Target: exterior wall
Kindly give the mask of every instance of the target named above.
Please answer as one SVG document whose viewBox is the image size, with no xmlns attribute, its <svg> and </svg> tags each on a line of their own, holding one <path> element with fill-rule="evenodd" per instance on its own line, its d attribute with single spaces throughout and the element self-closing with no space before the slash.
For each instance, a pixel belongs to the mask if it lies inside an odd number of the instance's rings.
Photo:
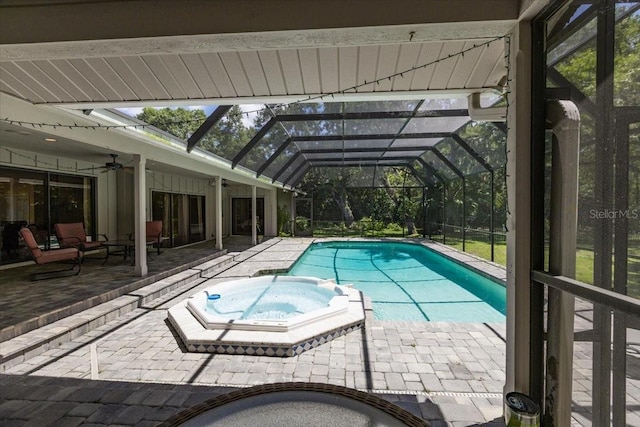
<svg viewBox="0 0 640 427">
<path fill-rule="evenodd" d="M 117 237 L 118 230 L 117 204 L 108 202 L 114 200 L 117 192 L 116 173 L 99 173 L 101 169 L 91 170 L 80 170 L 87 168 L 102 166 L 63 157 L 46 155 L 18 149 L 1 149 L 0 154 L 0 165 L 9 166 L 40 171 L 58 172 L 63 174 L 96 177 L 96 214 L 97 228 L 95 232 Z"/>
<path fill-rule="evenodd" d="M 108 174 L 98 174 L 99 179 L 102 175 L 112 175 L 111 184 L 106 180 L 98 181 L 98 212 L 103 212 L 102 207 L 107 206 L 111 209 L 110 215 L 102 221 L 98 219 L 101 229 L 109 230 L 107 234 L 122 237 L 133 231 L 134 218 L 133 183 L 133 175 L 128 173 Z M 207 240 L 213 239 L 215 235 L 215 188 L 209 180 L 188 178 L 176 175 L 150 171 L 146 175 L 147 201 L 146 218 L 151 220 L 151 202 L 152 192 L 156 191 L 205 196 Z M 256 197 L 264 199 L 265 218 L 263 220 L 265 236 L 277 236 L 277 206 L 281 204 L 289 207 L 291 199 L 290 194 L 279 191 L 272 191 L 256 188 Z M 237 184 L 223 188 L 223 237 L 231 234 L 231 216 L 232 199 L 237 197 L 251 198 L 251 186 Z M 115 204 L 107 202 L 110 200 L 117 200 Z"/>
<path fill-rule="evenodd" d="M 147 201 L 145 215 L 146 220 L 151 220 L 152 216 L 151 206 L 152 192 L 157 191 L 172 193 L 205 196 L 205 205 L 207 240 L 213 237 L 213 224 L 214 210 L 210 202 L 213 198 L 213 193 L 207 179 L 201 179 L 189 178 L 182 176 L 154 171 L 146 171 L 146 181 Z M 118 233 L 121 238 L 134 231 L 134 175 L 129 173 L 117 173 L 117 180 L 118 193 L 114 198 L 117 202 Z"/>
<path fill-rule="evenodd" d="M 90 170 L 86 171 L 79 171 L 79 169 L 90 168 L 96 165 L 67 158 L 54 156 L 50 156 L 17 149 L 6 149 L 4 148 L 0 150 L 0 164 L 4 165 L 56 172 L 74 174 L 81 174 L 85 176 L 89 176 L 93 175 L 100 176 L 96 173 L 92 174 Z M 4 145 L 0 139 L 0 146 Z"/>
<path fill-rule="evenodd" d="M 223 189 L 223 235 L 230 235 L 232 227 L 232 198 L 252 198 L 252 187 L 247 185 L 236 185 L 232 184 Z M 263 219 L 264 231 L 264 236 L 273 236 L 277 235 L 277 217 L 276 191 L 256 188 L 256 198 L 264 198 L 264 212 L 265 218 Z M 283 192 L 277 191 L 278 194 Z"/>
<path fill-rule="evenodd" d="M 111 239 L 124 238 L 134 231 L 134 175 L 125 171 L 112 171 L 105 173 L 100 173 L 100 169 L 96 169 L 94 173 L 90 170 L 80 171 L 80 169 L 95 167 L 100 165 L 93 164 L 62 157 L 49 156 L 27 151 L 13 149 L 9 150 L 3 149 L 0 153 L 0 165 L 43 171 L 43 170 L 67 174 L 96 177 L 96 208 L 97 232 L 105 234 Z M 153 171 L 148 171 L 146 176 L 147 204 L 145 215 L 146 219 L 151 219 L 151 199 L 152 191 L 158 191 L 205 196 L 207 240 L 212 238 L 214 233 L 214 212 L 213 208 L 214 190 L 206 179 L 196 179 Z"/>
</svg>

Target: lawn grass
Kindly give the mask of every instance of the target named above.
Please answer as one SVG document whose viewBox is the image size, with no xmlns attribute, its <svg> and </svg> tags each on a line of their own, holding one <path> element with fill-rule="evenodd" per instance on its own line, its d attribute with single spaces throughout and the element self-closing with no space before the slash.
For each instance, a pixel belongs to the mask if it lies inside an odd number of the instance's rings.
<svg viewBox="0 0 640 427">
<path fill-rule="evenodd" d="M 593 251 L 579 249 L 576 254 L 576 279 L 586 283 L 593 284 Z M 467 241 L 465 245 L 466 247 L 466 252 L 473 254 L 487 260 L 491 260 L 491 247 L 490 243 L 479 241 Z M 495 257 L 494 262 L 506 267 L 506 244 L 496 244 L 494 252 Z M 462 251 L 462 241 L 448 243 L 446 244 Z"/>
<path fill-rule="evenodd" d="M 486 260 L 491 261 L 491 244 L 486 242 L 478 241 L 466 241 L 465 246 L 465 252 L 475 255 Z M 503 266 L 506 266 L 506 244 L 495 244 L 494 249 L 494 262 Z M 453 242 L 447 241 L 447 246 L 451 246 L 461 251 L 463 247 L 461 239 Z"/>
<path fill-rule="evenodd" d="M 594 251 L 586 249 L 578 249 L 576 252 L 576 280 L 590 284 L 594 284 Z M 636 256 L 634 250 L 636 249 L 631 247 L 629 251 L 628 264 L 627 295 L 640 299 L 640 257 Z M 491 260 L 491 247 L 490 243 L 479 241 L 466 241 L 466 252 L 473 254 L 487 260 Z M 506 267 L 506 244 L 495 244 L 495 257 L 494 262 Z M 462 251 L 462 240 L 452 241 L 448 239 L 447 245 Z M 544 257 L 548 260 L 548 252 Z M 545 268 L 549 267 L 545 264 Z"/>
<path fill-rule="evenodd" d="M 629 248 L 628 267 L 627 294 L 636 298 L 640 298 L 640 249 L 633 246 Z M 576 252 L 576 280 L 590 284 L 594 284 L 594 251 L 587 249 L 578 249 Z M 467 240 L 465 244 L 465 251 L 484 259 L 491 261 L 491 244 L 487 242 Z M 494 258 L 493 262 L 506 267 L 506 243 L 496 243 L 494 249 Z M 402 236 L 402 230 L 392 229 L 384 229 L 365 234 L 368 237 L 397 237 Z M 462 240 L 447 237 L 446 245 L 462 251 Z M 336 236 L 335 229 L 331 230 L 314 230 L 314 236 Z M 359 231 L 355 230 L 343 229 L 344 236 L 359 235 Z M 545 259 L 548 259 L 548 251 L 545 255 Z M 545 270 L 549 266 L 545 265 Z"/>
</svg>

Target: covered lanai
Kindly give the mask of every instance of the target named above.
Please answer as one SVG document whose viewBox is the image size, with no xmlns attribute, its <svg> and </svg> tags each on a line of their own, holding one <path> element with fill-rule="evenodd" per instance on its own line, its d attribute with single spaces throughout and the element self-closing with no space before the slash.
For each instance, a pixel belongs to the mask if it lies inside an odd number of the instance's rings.
<svg viewBox="0 0 640 427">
<path fill-rule="evenodd" d="M 471 232 L 482 233 L 495 259 L 496 240 L 504 242 L 507 296 L 505 392 L 523 392 L 542 405 L 548 425 L 568 425 L 574 401 L 584 387 L 592 399 L 590 409 L 579 415 L 595 425 L 635 423 L 637 348 L 635 322 L 638 316 L 636 226 L 631 215 L 639 198 L 628 183 L 637 181 L 638 89 L 634 76 L 638 2 L 521 0 L 453 1 L 235 1 L 6 1 L 0 3 L 0 168 L 7 179 L 0 182 L 7 197 L 5 221 L 39 222 L 48 250 L 54 218 L 79 214 L 92 235 L 134 233 L 136 245 L 135 272 L 141 277 L 147 275 L 144 224 L 158 212 L 177 212 L 175 246 L 213 239 L 221 249 L 227 236 L 247 231 L 256 244 L 259 225 L 264 235 L 278 235 L 278 207 L 288 206 L 294 235 L 298 215 L 334 223 L 352 222 L 343 204 L 332 217 L 318 218 L 304 200 L 315 200 L 306 178 L 321 175 L 324 184 L 371 190 L 361 216 L 374 218 L 374 189 L 401 188 L 403 206 L 416 205 L 414 212 L 398 211 L 424 236 L 466 244 Z M 208 111 L 199 121 L 145 122 L 123 110 L 148 107 L 193 109 Z M 577 217 L 585 226 L 591 259 L 590 282 L 576 280 Z M 587 385 L 571 378 L 584 361 L 573 358 L 574 341 L 587 340 L 594 377 Z M 592 307 L 593 329 L 573 334 L 576 296 Z M 61 188 L 80 190 L 83 200 L 70 215 L 52 196 Z M 10 185 L 14 181 L 43 198 L 25 203 Z M 591 160 L 578 170 L 578 152 Z M 184 124 L 192 126 L 181 134 L 174 130 Z M 391 173 L 403 179 L 389 182 Z"/>
</svg>

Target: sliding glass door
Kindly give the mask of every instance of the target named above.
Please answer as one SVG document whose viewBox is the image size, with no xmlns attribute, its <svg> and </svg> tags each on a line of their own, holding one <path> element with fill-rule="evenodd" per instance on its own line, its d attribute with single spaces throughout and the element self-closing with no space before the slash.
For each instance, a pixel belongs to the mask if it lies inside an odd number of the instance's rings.
<svg viewBox="0 0 640 427">
<path fill-rule="evenodd" d="M 190 242 L 195 242 L 205 240 L 206 237 L 205 232 L 205 218 L 204 197 L 191 195 L 189 198 L 189 238 Z"/>
<path fill-rule="evenodd" d="M 93 193 L 92 178 L 51 174 L 49 179 L 50 205 L 51 224 L 62 223 L 73 223 L 82 222 L 88 235 L 93 235 L 94 230 L 93 221 Z"/>
<path fill-rule="evenodd" d="M 232 198 L 232 234 L 237 235 L 252 235 L 251 225 L 252 221 L 251 214 L 252 202 L 252 198 Z M 256 210 L 258 234 L 262 234 L 264 213 L 264 198 L 256 198 Z"/>
<path fill-rule="evenodd" d="M 172 247 L 203 241 L 206 237 L 204 220 L 205 216 L 204 200 L 204 196 L 191 195 L 160 192 L 153 191 L 152 196 L 152 214 L 153 220 L 163 220 L 163 236 L 167 236 L 168 238 L 165 244 Z"/>
<path fill-rule="evenodd" d="M 0 260 L 2 264 L 22 261 L 30 259 L 30 255 L 19 242 L 18 230 L 25 225 L 29 227 L 39 245 L 45 250 L 57 245 L 53 230 L 53 225 L 59 223 L 80 222 L 84 224 L 87 234 L 91 235 L 95 234 L 95 182 L 94 178 L 4 167 L 0 167 L 0 230 L 2 237 Z"/>
</svg>

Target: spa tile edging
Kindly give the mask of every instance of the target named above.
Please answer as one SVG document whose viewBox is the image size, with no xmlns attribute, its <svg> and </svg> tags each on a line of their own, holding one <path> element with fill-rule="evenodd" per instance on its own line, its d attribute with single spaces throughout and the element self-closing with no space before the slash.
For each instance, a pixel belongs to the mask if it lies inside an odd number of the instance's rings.
<svg viewBox="0 0 640 427">
<path fill-rule="evenodd" d="M 328 318 L 321 323 L 313 323 L 287 331 L 255 331 L 224 328 L 206 329 L 187 308 L 188 298 L 169 308 L 167 315 L 167 319 L 185 347 L 189 352 L 282 357 L 291 357 L 330 341 L 345 334 L 364 327 L 368 305 L 362 292 L 350 288 L 348 307 L 347 311 Z"/>
<path fill-rule="evenodd" d="M 364 327 L 364 322 L 359 322 L 342 327 L 324 334 L 313 337 L 305 341 L 299 343 L 288 345 L 280 345 L 271 343 L 259 344 L 248 344 L 244 343 L 232 344 L 191 344 L 187 346 L 187 350 L 191 352 L 224 354 L 235 355 L 249 355 L 279 357 L 290 357 L 298 355 L 306 351 L 319 346 L 348 333 Z"/>
</svg>

